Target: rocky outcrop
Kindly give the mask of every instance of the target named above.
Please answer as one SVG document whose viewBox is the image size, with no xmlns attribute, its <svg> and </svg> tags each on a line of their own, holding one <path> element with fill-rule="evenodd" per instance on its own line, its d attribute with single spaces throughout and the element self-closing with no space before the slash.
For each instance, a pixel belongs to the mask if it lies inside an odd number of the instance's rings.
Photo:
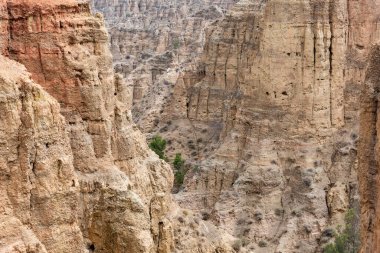
<svg viewBox="0 0 380 253">
<path fill-rule="evenodd" d="M 380 241 L 378 230 L 379 224 L 378 220 L 379 214 L 378 201 L 378 170 L 379 166 L 377 157 L 379 152 L 377 147 L 378 139 L 377 135 L 378 101 L 377 94 L 380 82 L 379 78 L 380 62 L 380 51 L 378 46 L 371 51 L 372 57 L 368 70 L 365 82 L 361 104 L 362 108 L 360 121 L 361 125 L 360 134 L 361 138 L 359 152 L 359 176 L 360 188 L 362 197 L 361 201 L 362 215 L 362 225 L 361 229 L 362 233 L 362 252 L 374 252 L 378 251 L 379 247 L 378 245 Z"/>
<path fill-rule="evenodd" d="M 43 1 L 1 1 L 1 40 L 6 42 L 1 49 L 4 55 L 23 64 L 31 74 L 32 80 L 40 84 L 42 88 L 32 82 L 23 67 L 2 57 L 1 71 L 2 105 L 2 160 L 3 178 L 7 184 L 2 184 L 4 209 L 1 221 L 2 232 L 1 245 L 5 252 L 116 252 L 170 252 L 173 247 L 171 223 L 168 219 L 168 208 L 171 203 L 170 191 L 172 182 L 171 168 L 148 149 L 145 139 L 132 123 L 128 103 L 129 92 L 121 77 L 114 74 L 111 55 L 108 48 L 108 38 L 101 16 L 91 16 L 89 5 L 75 1 Z"/>
<path fill-rule="evenodd" d="M 159 133 L 167 139 L 169 144 L 168 154 L 182 153 L 193 167 L 187 174 L 184 188 L 176 197 L 177 201 L 197 212 L 202 212 L 217 225 L 246 242 L 242 251 L 272 252 L 313 252 L 330 240 L 324 230 L 342 223 L 345 212 L 350 208 L 357 208 L 358 203 L 357 170 L 357 145 L 359 133 L 359 98 L 362 91 L 369 45 L 378 39 L 378 4 L 374 1 L 261 1 L 248 0 L 237 3 L 222 19 L 208 26 L 205 33 L 205 45 L 203 53 L 196 63 L 182 66 L 177 72 L 169 69 L 166 75 L 162 75 L 158 85 L 147 91 L 145 97 L 134 108 L 135 120 L 148 135 Z"/>
<path fill-rule="evenodd" d="M 130 104 L 132 94 L 121 76 L 114 73 L 112 66 L 112 59 L 108 46 L 108 38 L 101 15 L 91 16 L 89 4 L 66 0 L 56 1 L 0 1 L 1 51 L 4 56 L 0 56 L 1 126 L 1 175 L 3 183 L 1 187 L 0 240 L 0 252 L 7 252 L 158 252 L 163 253 L 174 252 L 176 247 L 180 252 L 233 252 L 230 245 L 235 239 L 209 223 L 199 220 L 190 227 L 174 236 L 174 227 L 178 229 L 195 220 L 196 214 L 185 218 L 181 209 L 173 202 L 170 194 L 173 178 L 170 166 L 148 149 L 145 139 L 131 120 Z"/>
<path fill-rule="evenodd" d="M 141 111 L 145 110 L 142 100 L 151 98 L 147 93 L 152 93 L 159 89 L 162 97 L 167 96 L 167 90 L 169 86 L 175 83 L 172 76 L 178 77 L 178 70 L 188 65 L 190 59 L 194 59 L 201 53 L 205 39 L 204 31 L 208 24 L 223 17 L 225 10 L 229 9 L 237 0 L 210 1 L 206 0 L 184 1 L 134 1 L 120 0 L 114 1 L 92 0 L 94 9 L 104 14 L 107 25 L 111 38 L 111 51 L 114 57 L 115 70 L 126 77 L 127 85 L 133 89 L 133 101 L 136 107 L 133 113 L 136 119 Z M 165 102 L 158 102 L 160 107 Z"/>
<path fill-rule="evenodd" d="M 350 208 L 357 209 L 359 189 L 361 197 L 362 253 L 378 251 L 377 109 L 379 74 L 379 5 L 376 0 L 350 1 L 279 1 L 242 0 L 226 13 L 233 2 L 187 2 L 173 6 L 163 2 L 113 1 L 114 8 L 105 1 L 95 1 L 96 8 L 105 11 L 112 36 L 111 43 L 116 59 L 116 69 L 129 79 L 114 73 L 103 16 L 91 14 L 89 4 L 72 0 L 0 0 L 0 125 L 1 129 L 0 184 L 0 252 L 228 252 L 318 252 L 332 237 L 331 229 L 343 223 L 344 214 Z M 178 207 L 170 195 L 173 177 L 170 167 L 149 150 L 144 137 L 133 123 L 130 110 L 132 106 L 137 122 L 148 135 L 159 133 L 168 139 L 168 156 L 181 152 L 189 163 L 184 186 L 175 197 L 182 207 Z M 357 189 L 357 172 L 361 186 Z"/>
<path fill-rule="evenodd" d="M 77 218 L 79 190 L 79 184 L 74 171 L 72 154 L 70 147 L 70 141 L 67 135 L 65 121 L 60 112 L 60 107 L 56 100 L 49 95 L 30 79 L 30 76 L 22 65 L 1 56 L 0 57 L 1 131 L 1 144 L 0 148 L 1 156 L 1 179 L 0 248 L 0 252 L 84 252 L 82 235 Z"/>
<path fill-rule="evenodd" d="M 367 0 L 369 1 L 350 2 L 352 20 L 353 24 L 351 28 L 350 50 L 348 55 L 349 69 L 353 80 L 361 84 L 360 111 L 360 142 L 358 150 L 359 165 L 358 178 L 360 187 L 361 205 L 361 252 L 366 253 L 379 251 L 379 243 L 380 241 L 378 232 L 379 224 L 378 219 L 379 215 L 378 200 L 378 187 L 379 183 L 377 178 L 379 166 L 377 160 L 378 153 L 377 146 L 377 118 L 378 110 L 377 108 L 380 64 L 379 60 L 380 54 L 379 48 L 380 42 L 380 31 L 379 27 L 380 17 L 380 3 L 376 1 Z"/>
<path fill-rule="evenodd" d="M 257 243 L 264 240 L 274 252 L 309 252 L 328 239 L 321 233 L 325 228 L 340 223 L 346 209 L 357 206 L 356 179 L 356 151 L 358 132 L 359 95 L 362 89 L 368 50 L 373 42 L 378 41 L 378 4 L 373 2 L 339 1 L 287 1 L 241 1 L 225 19 L 211 28 L 210 39 L 206 44 L 203 60 L 198 66 L 198 71 L 184 74 L 177 84 L 174 93 L 188 98 L 179 100 L 175 96 L 166 111 L 168 120 L 172 121 L 165 136 L 169 139 L 180 139 L 180 145 L 176 144 L 175 150 L 194 155 L 194 161 L 202 168 L 200 172 L 189 174 L 184 191 L 177 196 L 178 201 L 194 203 L 193 209 L 208 210 L 213 207 L 212 213 L 215 222 Z M 368 190 L 362 190 L 362 195 L 368 195 Z M 244 233 L 242 226 L 249 232 Z"/>
</svg>

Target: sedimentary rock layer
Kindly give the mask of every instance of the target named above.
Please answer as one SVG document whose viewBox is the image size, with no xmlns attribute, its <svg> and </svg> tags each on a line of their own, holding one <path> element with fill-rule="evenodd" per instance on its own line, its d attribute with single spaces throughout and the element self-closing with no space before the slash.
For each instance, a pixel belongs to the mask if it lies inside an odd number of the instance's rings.
<svg viewBox="0 0 380 253">
<path fill-rule="evenodd" d="M 379 22 L 380 4 L 375 0 L 349 1 L 305 0 L 301 1 L 259 0 L 242 0 L 227 12 L 233 2 L 188 2 L 172 6 L 166 2 L 114 1 L 114 8 L 105 1 L 97 1 L 95 7 L 105 11 L 113 37 L 111 43 L 118 70 L 130 79 L 126 82 L 114 73 L 103 16 L 91 14 L 89 4 L 72 0 L 0 0 L 0 137 L 0 177 L 3 182 L 0 186 L 0 252 L 232 252 L 231 244 L 242 252 L 316 252 L 332 238 L 326 229 L 343 223 L 344 214 L 349 208 L 358 209 L 357 172 L 359 177 L 361 200 L 362 252 L 377 252 L 379 248 L 377 129 L 379 69 Z M 169 142 L 168 156 L 180 151 L 192 167 L 187 174 L 184 187 L 174 198 L 183 206 L 193 211 L 182 210 L 172 202 L 170 192 L 173 178 L 170 167 L 148 149 L 144 138 L 132 121 L 130 110 L 133 102 L 136 119 L 148 135 L 160 132 Z"/>
<path fill-rule="evenodd" d="M 374 1 L 329 1 L 325 0 L 283 1 L 278 0 L 264 1 L 245 0 L 238 3 L 220 20 L 213 23 L 206 28 L 204 49 L 200 58 L 176 73 L 167 72 L 134 108 L 134 115 L 140 127 L 149 135 L 159 133 L 169 141 L 168 154 L 182 153 L 192 164 L 194 169 L 188 172 L 183 190 L 175 198 L 185 206 L 206 214 L 218 225 L 247 243 L 242 250 L 248 251 L 254 248 L 259 252 L 312 252 L 331 239 L 324 233 L 325 229 L 342 223 L 345 212 L 350 208 L 358 210 L 357 178 L 357 149 L 360 106 L 358 102 L 363 85 L 368 61 L 368 49 L 380 38 L 378 26 L 378 3 Z M 114 48 L 125 43 L 114 40 Z M 127 17 L 120 17 L 128 21 L 134 20 Z M 121 34 L 123 29 L 115 27 Z"/>
<path fill-rule="evenodd" d="M 70 141 L 67 135 L 65 121 L 60 112 L 60 105 L 38 85 L 30 79 L 30 75 L 23 66 L 0 55 L 1 125 L 1 145 L 0 149 L 1 157 L 1 204 L 0 225 L 1 229 L 0 252 L 83 252 L 84 244 L 77 217 L 78 210 L 79 184 L 74 172 L 73 161 L 70 145 Z"/>
<path fill-rule="evenodd" d="M 378 220 L 379 214 L 378 201 L 378 169 L 379 167 L 377 158 L 379 153 L 377 132 L 378 126 L 378 91 L 380 82 L 379 78 L 380 64 L 380 52 L 378 46 L 371 51 L 371 62 L 368 68 L 361 103 L 361 130 L 360 128 L 361 144 L 359 150 L 359 176 L 360 188 L 362 196 L 361 202 L 362 206 L 362 244 L 363 242 L 362 252 L 375 252 L 378 250 L 380 240 L 378 232 L 379 223 Z"/>
<path fill-rule="evenodd" d="M 380 3 L 377 1 L 368 0 L 364 1 L 350 1 L 351 23 L 350 49 L 347 60 L 349 72 L 352 76 L 352 80 L 360 83 L 361 96 L 359 101 L 360 107 L 360 143 L 358 150 L 359 165 L 358 178 L 360 187 L 361 207 L 361 252 L 365 253 L 376 252 L 380 251 L 379 244 L 380 240 L 378 231 L 379 225 L 379 202 L 378 198 L 379 186 L 378 177 L 379 165 L 377 159 L 379 152 L 378 147 L 377 133 L 378 125 L 377 121 L 378 107 L 377 109 L 380 63 L 379 59 L 380 55 L 379 47 L 380 43 Z"/>
<path fill-rule="evenodd" d="M 225 11 L 231 7 L 237 0 L 231 0 L 211 1 L 207 0 L 175 1 L 139 1 L 119 0 L 115 1 L 93 0 L 94 9 L 104 14 L 107 25 L 111 38 L 111 51 L 114 57 L 115 70 L 127 77 L 127 84 L 133 88 L 133 101 L 142 111 L 141 101 L 145 95 L 159 85 L 165 90 L 170 83 L 163 84 L 162 76 L 168 76 L 178 75 L 178 70 L 186 65 L 190 59 L 196 58 L 202 51 L 205 38 L 204 29 L 212 22 L 223 17 Z M 134 112 L 135 117 L 140 112 Z"/>
<path fill-rule="evenodd" d="M 8 253 L 18 249 L 22 252 L 83 252 L 87 250 L 99 252 L 170 252 L 173 248 L 171 225 L 166 216 L 171 200 L 170 194 L 172 175 L 170 167 L 149 150 L 143 137 L 132 123 L 127 101 L 129 93 L 121 77 L 114 74 L 112 66 L 112 58 L 108 48 L 108 37 L 101 16 L 93 17 L 88 4 L 74 1 L 1 1 L 0 37 L 2 54 L 23 64 L 35 82 L 40 84 L 42 88 L 32 83 L 23 67 L 15 63 L 15 67 L 1 64 L 3 97 L 2 138 L 3 144 L 2 167 L 7 184 L 2 184 L 4 200 L 7 206 L 6 215 L 2 220 L 2 227 L 11 226 L 9 238 L 12 244 L 7 241 L 2 246 Z M 32 239 L 21 236 L 27 243 L 19 242 L 18 230 Z M 8 241 L 8 230 L 4 230 L 4 239 Z M 8 59 L 2 59 L 3 64 L 10 64 Z M 11 68 L 13 72 L 7 73 Z"/>
</svg>

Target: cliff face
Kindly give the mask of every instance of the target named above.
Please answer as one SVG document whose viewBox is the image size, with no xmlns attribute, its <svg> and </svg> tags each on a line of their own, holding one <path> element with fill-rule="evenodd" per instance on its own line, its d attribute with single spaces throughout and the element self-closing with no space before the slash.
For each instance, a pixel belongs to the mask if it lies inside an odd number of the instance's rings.
<svg viewBox="0 0 380 253">
<path fill-rule="evenodd" d="M 94 9 L 104 14 L 107 25 L 111 38 L 111 51 L 114 57 L 115 71 L 126 77 L 127 85 L 132 89 L 133 115 L 136 121 L 142 113 L 149 110 L 154 118 L 158 116 L 161 108 L 165 103 L 178 76 L 180 69 L 186 68 L 191 60 L 195 60 L 202 51 L 205 40 L 205 28 L 211 23 L 223 17 L 226 10 L 230 8 L 237 0 L 210 1 L 206 0 L 176 1 L 135 1 L 119 0 L 115 1 L 93 0 Z M 152 98 L 153 94 L 157 96 L 155 106 L 149 102 Z M 153 118 L 149 125 L 154 125 Z"/>
<path fill-rule="evenodd" d="M 363 246 L 361 252 L 377 252 L 379 249 L 379 244 L 380 240 L 378 231 L 379 225 L 379 212 L 378 187 L 380 182 L 378 182 L 378 170 L 379 166 L 378 161 L 378 138 L 377 134 L 378 128 L 378 91 L 380 82 L 379 78 L 380 64 L 380 54 L 379 45 L 371 51 L 371 61 L 367 71 L 361 102 L 362 109 L 360 121 L 361 125 L 360 133 L 361 135 L 361 144 L 359 150 L 359 171 L 360 175 L 359 180 L 362 197 L 361 202 L 362 206 L 362 240 Z"/>
<path fill-rule="evenodd" d="M 211 215 L 216 222 L 232 231 L 237 236 L 251 241 L 245 248 L 256 247 L 262 241 L 269 245 L 257 252 L 311 252 L 330 239 L 325 237 L 323 232 L 326 228 L 340 224 L 347 209 L 354 206 L 357 198 L 355 172 L 357 129 L 356 112 L 358 108 L 346 106 L 344 96 L 355 98 L 360 93 L 355 90 L 345 90 L 345 56 L 349 31 L 347 1 L 243 1 L 238 3 L 225 19 L 211 28 L 203 57 L 196 73 L 185 74 L 176 87 L 175 94 L 185 93 L 187 98 L 167 108 L 168 118 L 180 118 L 178 130 L 182 131 L 187 120 L 187 129 L 196 135 L 197 139 L 183 138 L 182 143 L 196 142 L 196 149 L 192 151 L 184 149 L 184 153 L 192 155 L 201 168 L 201 172 L 189 174 L 184 191 L 177 195 L 178 202 L 195 203 L 193 208 L 205 211 L 212 209 Z"/>
<path fill-rule="evenodd" d="M 1 244 L 2 252 L 86 252 L 170 252 L 173 246 L 171 224 L 166 217 L 171 200 L 170 193 L 172 178 L 171 168 L 149 150 L 143 137 L 132 123 L 128 105 L 123 102 L 128 100 L 128 91 L 122 79 L 113 72 L 111 55 L 108 48 L 108 37 L 101 18 L 91 16 L 89 5 L 71 1 L 1 1 L 0 37 L 2 54 L 23 64 L 26 68 L 3 57 L 1 67 L 2 109 L 2 177 L 6 183 L 1 185 L 4 207 L 1 223 L 3 236 Z M 31 73 L 31 78 L 26 74 L 26 70 Z M 33 83 L 38 82 L 42 87 Z"/>
<path fill-rule="evenodd" d="M 380 5 L 376 0 L 349 1 L 343 0 L 266 1 L 242 0 L 226 13 L 234 2 L 188 1 L 173 6 L 168 2 L 130 1 L 95 1 L 95 7 L 105 11 L 112 36 L 111 43 L 116 59 L 116 69 L 128 78 L 127 82 L 113 71 L 107 35 L 101 15 L 91 15 L 89 4 L 71 0 L 0 0 L 0 154 L 0 178 L 0 252 L 15 252 L 233 252 L 231 244 L 242 252 L 314 252 L 331 239 L 327 229 L 341 224 L 348 208 L 358 209 L 358 189 L 361 197 L 362 253 L 379 251 L 378 150 L 377 129 L 380 41 L 379 19 Z M 190 164 L 183 189 L 174 197 L 182 206 L 193 211 L 183 210 L 172 201 L 170 193 L 173 178 L 170 167 L 148 149 L 144 137 L 133 123 L 130 109 L 134 102 L 133 110 L 140 127 L 149 135 L 159 133 L 169 141 L 168 155 L 181 152 Z"/>
<path fill-rule="evenodd" d="M 362 243 L 361 252 L 366 253 L 380 251 L 379 244 L 380 240 L 379 235 L 379 201 L 378 196 L 379 188 L 378 175 L 379 171 L 378 156 L 379 152 L 378 147 L 378 139 L 377 135 L 378 127 L 378 98 L 379 76 L 380 64 L 379 59 L 380 31 L 379 27 L 380 17 L 380 3 L 371 0 L 367 1 L 351 2 L 353 9 L 352 21 L 357 25 L 352 25 L 352 37 L 351 42 L 352 50 L 350 51 L 353 61 L 351 66 L 356 66 L 355 70 L 351 67 L 354 78 L 361 81 L 361 88 L 362 94 L 360 98 L 360 143 L 358 151 L 359 164 L 358 179 L 359 179 L 361 203 L 361 239 Z"/>
<path fill-rule="evenodd" d="M 70 142 L 65 129 L 66 124 L 60 113 L 60 106 L 54 99 L 33 82 L 23 66 L 0 55 L 1 123 L 1 195 L 1 212 L 0 217 L 1 237 L 0 252 L 83 252 L 84 243 L 77 218 L 79 185 L 74 170 Z"/>
<path fill-rule="evenodd" d="M 171 61 L 180 60 L 187 60 L 188 56 L 193 56 L 202 49 L 199 45 L 205 39 L 201 37 L 206 24 L 223 16 L 226 9 L 230 8 L 236 1 L 231 0 L 211 1 L 205 0 L 183 1 L 183 0 L 171 2 L 167 1 L 116 0 L 111 2 L 103 0 L 93 0 L 93 7 L 104 14 L 111 36 L 111 50 L 115 61 L 116 69 L 125 75 L 129 74 L 143 63 L 146 64 L 148 61 L 161 56 L 167 51 L 174 53 L 176 59 L 170 59 Z M 153 78 L 161 72 L 166 70 L 170 65 L 155 69 L 151 69 Z"/>
<path fill-rule="evenodd" d="M 214 223 L 248 243 L 243 250 L 248 251 L 253 248 L 258 252 L 313 252 L 330 239 L 324 232 L 326 228 L 342 223 L 344 215 L 348 208 L 358 209 L 357 164 L 357 145 L 359 134 L 359 113 L 361 106 L 358 102 L 363 88 L 369 49 L 379 38 L 379 4 L 374 1 L 276 1 L 262 1 L 246 0 L 238 3 L 221 19 L 206 26 L 204 49 L 202 55 L 186 65 L 176 73 L 169 72 L 160 79 L 133 108 L 135 119 L 141 128 L 149 135 L 158 133 L 164 136 L 170 144 L 168 150 L 169 155 L 180 152 L 192 163 L 193 168 L 186 176 L 184 189 L 175 197 L 182 205 L 210 216 Z M 368 216 L 368 192 L 362 188 L 362 217 Z M 362 228 L 371 223 L 364 217 Z M 359 178 L 364 181 L 363 176 L 361 166 Z M 133 18 L 122 17 L 132 23 Z M 257 247 L 265 243 L 267 247 Z"/>
<path fill-rule="evenodd" d="M 359 150 L 363 153 L 359 158 L 362 205 L 362 231 L 371 231 L 362 237 L 364 252 L 376 252 L 376 229 L 374 224 L 377 200 L 372 195 L 377 192 L 371 170 L 375 168 L 367 152 L 374 137 L 368 136 L 376 129 L 368 130 L 369 115 L 362 114 L 360 135 L 358 135 L 360 103 L 357 102 L 364 87 L 364 101 L 372 101 L 375 95 L 367 96 L 373 89 L 363 85 L 370 46 L 379 41 L 379 4 L 374 1 L 259 1 L 241 1 L 225 19 L 210 29 L 209 40 L 206 44 L 202 62 L 198 66 L 198 71 L 184 74 L 176 86 L 172 106 L 167 108 L 167 118 L 175 120 L 169 128 L 167 138 L 183 136 L 182 143 L 195 143 L 195 149 L 182 149 L 184 153 L 194 155 L 195 159 L 202 168 L 201 172 L 189 174 L 185 188 L 177 197 L 179 201 L 195 203 L 194 209 L 208 210 L 212 208 L 215 222 L 257 242 L 261 240 L 268 241 L 271 248 L 277 252 L 308 252 L 325 241 L 322 230 L 340 222 L 346 209 L 357 207 L 356 162 L 357 136 L 366 137 Z M 372 64 L 367 82 L 370 87 L 376 84 L 374 77 L 378 75 L 376 64 Z M 241 230 L 241 221 L 255 220 L 256 214 L 261 215 L 258 224 L 253 225 L 245 224 L 248 230 L 246 234 Z M 187 126 L 188 132 L 196 136 L 188 138 L 182 133 Z M 187 97 L 178 103 L 178 96 Z M 178 129 L 178 134 L 173 134 L 172 129 Z M 369 164 L 368 170 L 361 164 Z M 364 109 L 372 108 L 367 103 Z"/>
</svg>

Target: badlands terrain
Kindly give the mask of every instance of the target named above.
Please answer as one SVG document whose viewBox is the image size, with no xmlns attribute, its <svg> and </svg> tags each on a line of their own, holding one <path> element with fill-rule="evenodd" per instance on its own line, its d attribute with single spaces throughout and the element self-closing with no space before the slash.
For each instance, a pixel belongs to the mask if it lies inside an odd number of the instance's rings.
<svg viewBox="0 0 380 253">
<path fill-rule="evenodd" d="M 380 253 L 379 141 L 380 43 L 380 0 L 33 0 L 0 0 L 0 253 L 230 253 L 237 252 L 278 253 L 349 252 Z M 156 148 L 162 139 L 163 149 Z M 339 241 L 345 246 L 338 250 Z"/>
</svg>

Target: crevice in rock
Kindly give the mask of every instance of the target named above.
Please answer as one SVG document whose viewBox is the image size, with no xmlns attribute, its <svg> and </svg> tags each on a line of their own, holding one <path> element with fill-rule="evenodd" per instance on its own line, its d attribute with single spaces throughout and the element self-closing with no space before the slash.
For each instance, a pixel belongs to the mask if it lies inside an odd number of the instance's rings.
<svg viewBox="0 0 380 253">
<path fill-rule="evenodd" d="M 164 227 L 164 224 L 161 220 L 158 224 L 158 233 L 157 248 L 157 253 L 160 253 L 160 246 L 161 246 L 160 244 L 162 239 Z"/>
</svg>

